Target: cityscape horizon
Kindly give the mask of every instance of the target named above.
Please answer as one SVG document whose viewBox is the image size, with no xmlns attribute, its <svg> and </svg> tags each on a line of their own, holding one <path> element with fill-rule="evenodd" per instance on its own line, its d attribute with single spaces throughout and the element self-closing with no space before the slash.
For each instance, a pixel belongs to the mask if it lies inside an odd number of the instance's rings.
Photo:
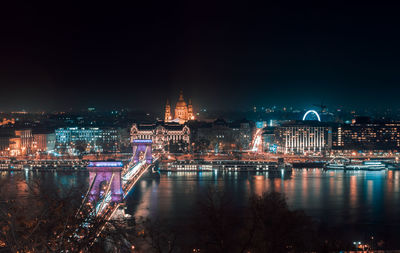
<svg viewBox="0 0 400 253">
<path fill-rule="evenodd" d="M 375 2 L 298 2 L 173 1 L 89 2 L 29 1 L 3 2 L 0 20 L 0 252 L 24 253 L 33 252 L 176 253 L 183 252 L 226 253 L 343 252 L 400 253 L 400 135 L 400 63 L 399 4 Z"/>
</svg>

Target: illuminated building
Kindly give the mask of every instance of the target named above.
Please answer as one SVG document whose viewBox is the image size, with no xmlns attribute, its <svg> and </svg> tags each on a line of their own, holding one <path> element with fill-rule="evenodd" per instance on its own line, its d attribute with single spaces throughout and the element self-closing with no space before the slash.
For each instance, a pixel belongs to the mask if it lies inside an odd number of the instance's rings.
<svg viewBox="0 0 400 253">
<path fill-rule="evenodd" d="M 56 136 L 55 133 L 35 133 L 33 134 L 34 140 L 34 144 L 33 144 L 35 152 L 45 152 L 54 151 L 55 147 L 56 140 Z"/>
<path fill-rule="evenodd" d="M 175 107 L 174 114 L 172 116 L 171 107 L 168 101 L 167 101 L 165 109 L 165 122 L 176 122 L 180 124 L 184 124 L 186 122 L 190 120 L 194 120 L 195 118 L 192 105 L 190 100 L 189 99 L 189 104 L 187 105 L 183 97 L 183 94 L 181 90 L 180 95 L 178 101 Z"/>
<path fill-rule="evenodd" d="M 31 129 L 28 129 L 24 130 L 16 130 L 14 136 L 12 136 L 9 140 L 9 152 L 10 156 L 15 156 L 31 154 L 34 150 L 34 140 Z"/>
<path fill-rule="evenodd" d="M 100 138 L 102 130 L 98 128 L 85 128 L 72 127 L 68 128 L 60 128 L 55 130 L 56 138 L 56 142 L 60 144 L 65 144 L 72 143 L 78 141 L 82 141 L 88 143 L 94 142 L 95 141 L 99 138 Z"/>
<path fill-rule="evenodd" d="M 192 103 L 190 98 L 189 100 L 188 109 L 188 120 L 193 120 L 195 119 L 193 109 Z"/>
<path fill-rule="evenodd" d="M 0 126 L 4 125 L 13 124 L 11 125 L 15 124 L 15 119 L 13 118 L 9 119 L 5 118 L 4 117 L 1 123 L 0 121 Z"/>
<path fill-rule="evenodd" d="M 275 128 L 275 141 L 277 145 L 278 151 L 287 154 L 321 153 L 331 149 L 332 145 L 332 132 L 331 127 L 322 124 L 318 122 L 297 121 L 284 124 L 280 126 Z"/>
<path fill-rule="evenodd" d="M 21 150 L 23 151 L 22 154 L 26 154 L 31 152 L 32 148 L 33 140 L 32 130 L 31 129 L 28 129 L 24 130 L 17 130 L 16 129 L 15 134 L 17 138 L 20 138 L 21 142 Z"/>
<path fill-rule="evenodd" d="M 350 124 L 342 124 L 337 127 L 334 133 L 333 144 L 333 149 L 347 151 L 345 150 L 368 151 L 400 151 L 400 122 L 372 122 L 365 118 L 357 118 Z"/>
<path fill-rule="evenodd" d="M 170 145 L 174 145 L 176 144 L 186 146 L 181 148 L 185 150 L 190 143 L 190 130 L 188 126 L 174 123 L 155 123 L 153 124 L 133 124 L 131 130 L 131 141 L 138 140 L 152 140 L 152 148 L 155 150 L 160 150 L 164 151 L 168 149 Z"/>
<path fill-rule="evenodd" d="M 275 127 L 267 127 L 263 129 L 262 138 L 263 136 L 263 147 L 264 151 L 269 152 L 276 153 L 277 145 L 276 147 L 275 140 Z"/>
<path fill-rule="evenodd" d="M 71 148 L 75 144 L 79 143 L 83 144 L 87 147 L 87 151 L 94 151 L 98 152 L 109 151 L 117 151 L 118 147 L 119 134 L 117 130 L 112 128 L 108 129 L 101 129 L 96 127 L 90 128 L 85 128 L 71 127 L 69 128 L 60 128 L 55 130 L 55 136 L 58 149 L 67 148 Z"/>
<path fill-rule="evenodd" d="M 168 99 L 167 101 L 165 111 L 165 120 L 163 121 L 168 122 L 172 121 L 171 109 Z"/>
<path fill-rule="evenodd" d="M 21 143 L 21 139 L 17 137 L 13 137 L 15 138 L 10 138 L 9 143 L 9 152 L 10 156 L 17 156 L 22 155 Z"/>
</svg>

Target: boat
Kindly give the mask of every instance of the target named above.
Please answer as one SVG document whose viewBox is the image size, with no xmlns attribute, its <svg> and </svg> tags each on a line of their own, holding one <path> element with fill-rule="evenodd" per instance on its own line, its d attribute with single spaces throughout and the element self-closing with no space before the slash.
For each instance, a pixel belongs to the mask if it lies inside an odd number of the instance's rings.
<svg viewBox="0 0 400 253">
<path fill-rule="evenodd" d="M 327 169 L 346 170 L 358 170 L 377 171 L 386 169 L 386 164 L 380 161 L 363 161 L 363 162 L 343 163 L 329 163 L 325 164 L 325 168 Z"/>
<path fill-rule="evenodd" d="M 331 169 L 340 170 L 344 170 L 346 166 L 345 164 L 331 163 L 326 163 L 324 166 L 325 169 Z"/>
<path fill-rule="evenodd" d="M 360 164 L 355 164 L 357 163 L 347 165 L 346 168 L 346 170 L 362 170 L 377 171 L 386 169 L 386 166 L 383 162 L 379 161 L 365 161 Z"/>
</svg>

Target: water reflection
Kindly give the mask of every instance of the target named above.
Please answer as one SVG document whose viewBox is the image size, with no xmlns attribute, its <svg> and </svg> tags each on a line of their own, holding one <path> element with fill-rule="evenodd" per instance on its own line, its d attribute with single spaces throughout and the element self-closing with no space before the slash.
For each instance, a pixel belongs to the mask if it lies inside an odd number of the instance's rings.
<svg viewBox="0 0 400 253">
<path fill-rule="evenodd" d="M 323 224 L 354 233 L 382 232 L 395 234 L 400 232 L 400 171 L 387 171 L 375 172 L 355 171 L 351 172 L 335 171 L 325 171 L 317 169 L 294 170 L 292 175 L 272 175 L 265 172 L 223 172 L 219 171 L 201 172 L 169 172 L 158 174 L 149 174 L 142 178 L 127 197 L 128 212 L 137 217 L 164 218 L 175 224 L 186 224 L 196 215 L 199 203 L 203 200 L 209 187 L 215 187 L 226 192 L 231 200 L 232 208 L 239 213 L 246 205 L 251 194 L 259 195 L 266 191 L 279 191 L 285 193 L 289 206 L 296 209 L 303 209 L 310 215 Z M 60 172 L 55 173 L 23 171 L 19 173 L 1 172 L 0 177 L 6 185 L 2 189 L 6 189 L 10 196 L 21 197 L 27 196 L 28 186 L 39 179 L 40 187 L 43 191 L 50 191 L 78 187 L 84 192 L 88 185 L 88 174 L 83 172 L 64 173 Z M 19 182 L 18 177 L 24 179 Z"/>
</svg>

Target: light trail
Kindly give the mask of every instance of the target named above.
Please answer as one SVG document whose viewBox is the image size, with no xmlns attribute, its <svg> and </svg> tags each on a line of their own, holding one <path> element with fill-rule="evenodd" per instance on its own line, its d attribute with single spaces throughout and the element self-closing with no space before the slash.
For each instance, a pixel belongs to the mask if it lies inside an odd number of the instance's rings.
<svg viewBox="0 0 400 253">
<path fill-rule="evenodd" d="M 260 152 L 260 146 L 262 143 L 262 129 L 257 129 L 254 135 L 254 136 L 251 146 L 251 151 L 254 152 Z"/>
<path fill-rule="evenodd" d="M 146 161 L 142 161 L 128 169 L 128 170 L 123 177 L 122 187 L 123 193 L 123 200 L 127 196 L 136 183 L 152 164 L 147 164 Z M 107 223 L 114 215 L 122 203 L 116 203 L 109 209 L 111 201 L 111 193 L 109 192 L 106 197 L 105 204 L 102 209 L 97 212 L 97 215 L 104 215 L 104 219 L 106 222 L 99 230 L 96 237 L 98 237 L 104 229 Z M 153 163 L 158 160 L 158 157 L 154 159 Z M 93 245 L 94 241 L 93 242 L 89 245 Z M 106 211 L 103 213 L 104 209 Z"/>
<path fill-rule="evenodd" d="M 145 161 L 142 161 L 140 162 L 135 165 L 130 169 L 128 171 L 122 178 L 124 181 L 128 181 L 128 180 L 132 179 L 132 178 L 137 172 L 140 168 L 142 166 L 145 164 Z"/>
</svg>

